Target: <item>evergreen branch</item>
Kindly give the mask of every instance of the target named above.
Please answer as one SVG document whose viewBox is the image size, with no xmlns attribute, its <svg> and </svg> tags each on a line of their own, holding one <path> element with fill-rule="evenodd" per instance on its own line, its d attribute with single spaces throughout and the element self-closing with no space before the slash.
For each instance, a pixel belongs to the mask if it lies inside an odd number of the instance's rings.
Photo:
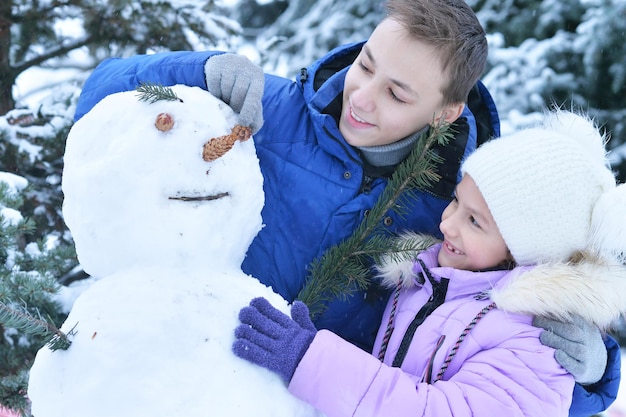
<svg viewBox="0 0 626 417">
<path fill-rule="evenodd" d="M 93 41 L 93 36 L 89 35 L 90 36 L 85 36 L 70 43 L 64 44 L 55 48 L 48 50 L 40 55 L 38 55 L 27 61 L 21 62 L 11 68 L 11 73 L 16 76 L 28 69 L 32 67 L 37 66 L 50 59 L 65 55 L 69 52 L 79 48 L 83 46 L 91 44 Z"/>
<path fill-rule="evenodd" d="M 47 339 L 46 343 L 52 350 L 56 350 L 60 349 L 65 350 L 70 346 L 71 342 L 66 335 L 53 324 L 41 318 L 37 318 L 25 311 L 10 307 L 5 303 L 0 301 L 0 321 L 4 326 L 14 328 L 28 334 L 41 336 Z"/>
<path fill-rule="evenodd" d="M 411 196 L 413 190 L 427 188 L 440 178 L 436 171 L 437 164 L 442 162 L 441 158 L 431 150 L 435 144 L 445 145 L 454 136 L 448 123 L 434 126 L 421 136 L 407 159 L 399 165 L 376 203 L 351 236 L 339 244 L 330 248 L 319 258 L 313 261 L 304 286 L 296 298 L 307 304 L 312 318 L 316 318 L 325 311 L 327 303 L 337 298 L 344 299 L 358 290 L 365 290 L 371 284 L 372 276 L 369 264 L 372 259 L 377 262 L 382 255 L 392 253 L 398 256 L 403 253 L 410 257 L 423 248 L 413 247 L 407 242 L 398 243 L 385 232 L 381 225 L 385 214 L 390 210 L 395 210 L 400 216 L 405 212 L 400 200 L 404 195 Z"/>
<path fill-rule="evenodd" d="M 178 101 L 183 102 L 170 87 L 165 87 L 159 84 L 150 83 L 146 82 L 141 82 L 139 86 L 136 87 L 136 91 L 139 93 L 138 96 L 140 101 L 145 101 L 151 104 L 161 100 L 170 101 Z"/>
<path fill-rule="evenodd" d="M 20 414 L 21 417 L 31 416 L 30 411 L 30 405 L 27 398 L 28 376 L 28 369 L 21 369 L 16 374 L 10 375 L 2 375 L 0 386 L 0 404 L 9 409 Z"/>
<path fill-rule="evenodd" d="M 403 207 L 399 202 L 404 194 L 413 198 L 412 190 L 422 190 L 427 189 L 439 180 L 441 176 L 436 172 L 437 165 L 443 162 L 442 158 L 434 153 L 431 149 L 437 144 L 446 145 L 454 134 L 449 124 L 433 126 L 428 133 L 423 133 L 417 142 L 413 150 L 407 159 L 399 165 L 376 204 L 370 211 L 370 216 L 377 218 L 379 224 L 386 212 L 392 209 L 399 213 L 403 212 Z"/>
</svg>

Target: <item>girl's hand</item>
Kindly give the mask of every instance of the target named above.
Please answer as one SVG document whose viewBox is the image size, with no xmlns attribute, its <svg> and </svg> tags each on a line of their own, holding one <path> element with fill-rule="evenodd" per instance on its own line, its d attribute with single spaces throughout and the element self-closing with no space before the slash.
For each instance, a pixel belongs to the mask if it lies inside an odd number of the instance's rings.
<svg viewBox="0 0 626 417">
<path fill-rule="evenodd" d="M 250 305 L 240 310 L 239 317 L 241 323 L 235 330 L 236 339 L 232 348 L 233 352 L 239 357 L 266 368 L 278 374 L 289 384 L 297 366 L 316 335 L 317 331 L 310 319 L 307 306 L 298 300 L 294 302 L 291 309 L 291 318 L 275 308 L 265 298 L 256 298 L 251 301 Z"/>
</svg>

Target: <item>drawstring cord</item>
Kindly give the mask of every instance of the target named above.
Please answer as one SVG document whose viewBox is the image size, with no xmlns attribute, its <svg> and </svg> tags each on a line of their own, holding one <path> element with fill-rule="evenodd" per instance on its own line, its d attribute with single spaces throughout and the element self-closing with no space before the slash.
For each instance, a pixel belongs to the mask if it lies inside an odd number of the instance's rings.
<svg viewBox="0 0 626 417">
<path fill-rule="evenodd" d="M 491 303 L 482 309 L 474 318 L 463 331 L 459 337 L 448 355 L 444 361 L 442 367 L 439 371 L 433 383 L 442 379 L 443 375 L 447 369 L 454 356 L 455 356 L 461 344 L 464 340 L 467 335 L 484 316 L 490 311 L 497 307 L 495 303 Z"/>
<path fill-rule="evenodd" d="M 382 341 L 380 350 L 378 354 L 378 359 L 382 362 L 384 358 L 388 345 L 391 335 L 393 332 L 394 328 L 393 324 L 396 312 L 398 301 L 399 296 L 401 289 L 401 283 L 399 282 L 396 287 L 392 303 L 392 307 L 386 329 L 384 336 Z"/>
</svg>

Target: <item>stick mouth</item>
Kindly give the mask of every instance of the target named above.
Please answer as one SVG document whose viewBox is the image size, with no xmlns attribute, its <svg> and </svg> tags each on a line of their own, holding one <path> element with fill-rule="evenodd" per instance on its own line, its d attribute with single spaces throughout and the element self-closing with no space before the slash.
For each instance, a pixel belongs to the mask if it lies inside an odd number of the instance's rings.
<svg viewBox="0 0 626 417">
<path fill-rule="evenodd" d="M 170 200 L 172 200 L 188 202 L 209 201 L 217 200 L 225 197 L 229 196 L 229 192 L 223 192 L 214 195 L 200 196 L 183 196 L 185 195 L 177 196 L 173 196 L 167 198 Z"/>
</svg>

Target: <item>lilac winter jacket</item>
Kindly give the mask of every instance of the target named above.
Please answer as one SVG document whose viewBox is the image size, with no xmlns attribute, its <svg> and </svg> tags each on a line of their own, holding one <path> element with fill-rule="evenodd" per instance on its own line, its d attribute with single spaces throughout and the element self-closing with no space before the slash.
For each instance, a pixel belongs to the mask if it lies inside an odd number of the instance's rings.
<svg viewBox="0 0 626 417">
<path fill-rule="evenodd" d="M 436 245 L 418 256 L 436 283 L 449 279 L 444 303 L 426 316 L 412 337 L 404 360 L 399 368 L 392 366 L 408 328 L 422 307 L 428 303 L 433 293 L 433 286 L 419 262 L 414 264 L 416 274 L 400 292 L 393 322 L 394 330 L 389 340 L 383 362 L 377 358 L 394 303 L 393 296 L 388 305 L 371 356 L 327 331 L 319 331 L 297 368 L 288 388 L 291 392 L 315 406 L 329 417 L 350 416 L 383 416 L 387 417 L 448 416 L 568 416 L 575 380 L 554 360 L 554 350 L 542 345 L 539 340 L 541 330 L 531 325 L 532 315 L 517 313 L 515 305 L 509 310 L 488 307 L 497 299 L 505 306 L 517 297 L 507 294 L 507 286 L 519 290 L 520 305 L 526 304 L 533 313 L 541 314 L 542 295 L 537 296 L 536 282 L 532 276 L 528 280 L 534 291 L 526 291 L 519 283 L 536 268 L 519 268 L 509 271 L 471 272 L 437 266 L 437 255 L 440 245 Z M 568 310 L 568 306 L 554 305 L 558 313 Z M 545 308 L 549 310 L 553 300 L 548 299 Z M 465 327 L 470 328 L 463 337 Z M 553 293 L 566 295 L 559 291 Z"/>
</svg>

